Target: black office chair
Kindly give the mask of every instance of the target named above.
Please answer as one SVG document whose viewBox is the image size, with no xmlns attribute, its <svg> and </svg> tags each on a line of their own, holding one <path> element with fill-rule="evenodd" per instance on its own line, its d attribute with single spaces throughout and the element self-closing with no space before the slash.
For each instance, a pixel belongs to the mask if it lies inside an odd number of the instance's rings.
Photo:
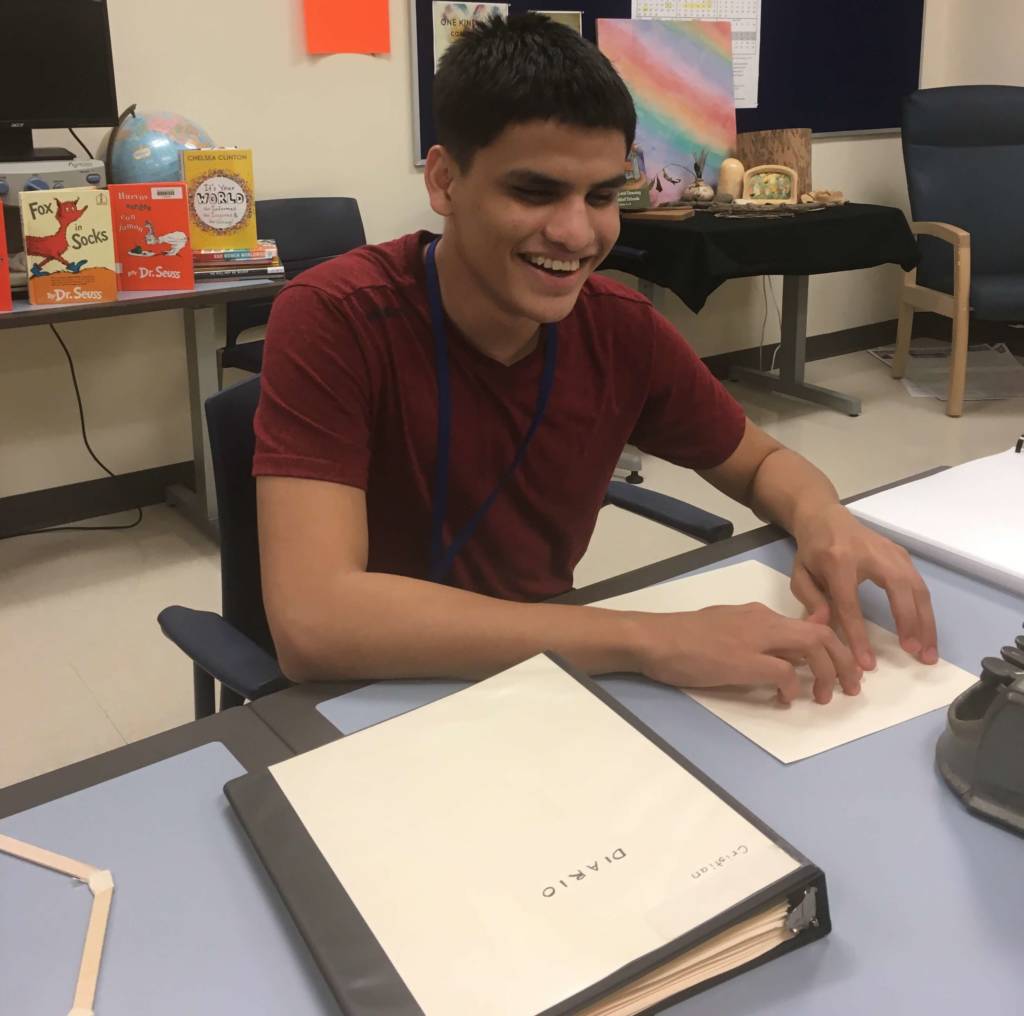
<svg viewBox="0 0 1024 1016">
<path fill-rule="evenodd" d="M 357 199 L 345 197 L 262 199 L 256 202 L 256 216 L 260 237 L 275 240 L 288 280 L 309 268 L 365 244 L 365 235 Z M 237 343 L 238 336 L 248 329 L 265 325 L 273 302 L 271 298 L 227 304 L 227 345 L 218 351 L 218 377 L 222 386 L 223 368 L 231 367 L 258 374 L 262 368 L 263 340 Z"/>
<path fill-rule="evenodd" d="M 913 220 L 910 227 L 918 237 L 921 259 L 917 272 L 908 273 L 901 300 L 893 378 L 905 373 L 915 309 L 937 312 L 953 319 L 953 340 L 947 415 L 960 416 L 963 410 L 969 319 L 1011 322 L 1024 321 L 1024 218 L 1021 214 L 1018 181 L 1024 177 L 1024 87 L 990 85 L 945 87 L 916 91 L 904 99 L 902 129 L 903 150 Z"/>
<path fill-rule="evenodd" d="M 221 683 L 220 708 L 224 709 L 289 686 L 279 667 L 262 600 L 256 504 L 256 483 L 251 471 L 254 448 L 253 419 L 259 398 L 259 376 L 227 389 L 206 400 L 206 411 L 219 511 L 222 600 L 222 614 L 176 606 L 166 607 L 157 618 L 164 633 L 193 660 L 196 718 L 215 712 L 215 680 Z M 708 543 L 732 536 L 733 523 L 686 503 L 615 480 L 609 486 L 605 501 Z"/>
</svg>

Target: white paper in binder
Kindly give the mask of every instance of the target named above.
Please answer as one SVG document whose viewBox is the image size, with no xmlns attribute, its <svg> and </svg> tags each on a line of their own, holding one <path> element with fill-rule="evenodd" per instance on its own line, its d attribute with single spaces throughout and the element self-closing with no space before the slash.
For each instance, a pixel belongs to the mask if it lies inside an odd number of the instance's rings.
<svg viewBox="0 0 1024 1016">
<path fill-rule="evenodd" d="M 1011 450 L 980 458 L 912 482 L 901 485 L 852 503 L 849 508 L 859 519 L 915 553 L 1024 596 L 1024 454 Z"/>
</svg>

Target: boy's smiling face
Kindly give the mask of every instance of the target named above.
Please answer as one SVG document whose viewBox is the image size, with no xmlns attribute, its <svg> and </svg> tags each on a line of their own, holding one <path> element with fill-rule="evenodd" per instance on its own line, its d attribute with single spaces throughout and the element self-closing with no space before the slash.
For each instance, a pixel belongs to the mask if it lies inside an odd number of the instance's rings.
<svg viewBox="0 0 1024 1016">
<path fill-rule="evenodd" d="M 619 235 L 618 191 L 624 183 L 625 139 L 619 130 L 574 127 L 555 121 L 533 121 L 509 126 L 494 142 L 476 152 L 464 170 L 442 149 L 434 148 L 428 157 L 427 176 L 433 210 L 446 217 L 445 240 L 482 297 L 491 303 L 500 318 L 528 320 L 536 324 L 560 321 L 570 313 L 585 281 L 609 253 Z"/>
</svg>

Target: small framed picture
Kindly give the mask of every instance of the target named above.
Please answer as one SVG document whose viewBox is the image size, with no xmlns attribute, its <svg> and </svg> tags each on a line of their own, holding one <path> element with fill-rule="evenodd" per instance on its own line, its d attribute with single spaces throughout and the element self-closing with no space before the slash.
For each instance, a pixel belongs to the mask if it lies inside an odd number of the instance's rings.
<svg viewBox="0 0 1024 1016">
<path fill-rule="evenodd" d="M 799 198 L 797 171 L 788 167 L 770 164 L 753 167 L 745 172 L 743 187 L 743 202 L 771 204 L 796 203 Z"/>
</svg>

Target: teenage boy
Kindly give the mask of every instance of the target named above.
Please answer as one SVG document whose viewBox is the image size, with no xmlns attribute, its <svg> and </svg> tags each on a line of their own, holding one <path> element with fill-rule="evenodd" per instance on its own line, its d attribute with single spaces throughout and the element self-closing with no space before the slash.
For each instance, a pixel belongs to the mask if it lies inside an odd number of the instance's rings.
<svg viewBox="0 0 1024 1016">
<path fill-rule="evenodd" d="M 753 425 L 670 324 L 638 293 L 594 273 L 619 236 L 617 196 L 636 125 L 632 98 L 609 62 L 592 44 L 538 14 L 490 22 L 467 33 L 447 51 L 434 82 L 438 144 L 428 154 L 425 177 L 431 208 L 445 220 L 441 239 L 422 232 L 353 252 L 304 273 L 276 299 L 266 341 L 256 455 L 264 600 L 282 667 L 292 680 L 489 674 L 543 650 L 555 650 L 590 673 L 629 671 L 674 685 L 768 684 L 786 701 L 800 693 L 794 665 L 809 664 L 816 701 L 829 702 L 836 684 L 852 695 L 874 660 L 858 601 L 858 584 L 869 579 L 886 589 L 904 650 L 929 664 L 937 659 L 935 626 L 927 589 L 903 550 L 862 526 L 840 505 L 831 483 L 816 468 Z M 798 547 L 791 588 L 810 613 L 807 620 L 787 619 L 758 604 L 713 607 L 693 613 L 641 614 L 540 602 L 570 589 L 574 568 L 586 549 L 614 465 L 626 443 L 687 468 L 792 534 Z"/>
</svg>

